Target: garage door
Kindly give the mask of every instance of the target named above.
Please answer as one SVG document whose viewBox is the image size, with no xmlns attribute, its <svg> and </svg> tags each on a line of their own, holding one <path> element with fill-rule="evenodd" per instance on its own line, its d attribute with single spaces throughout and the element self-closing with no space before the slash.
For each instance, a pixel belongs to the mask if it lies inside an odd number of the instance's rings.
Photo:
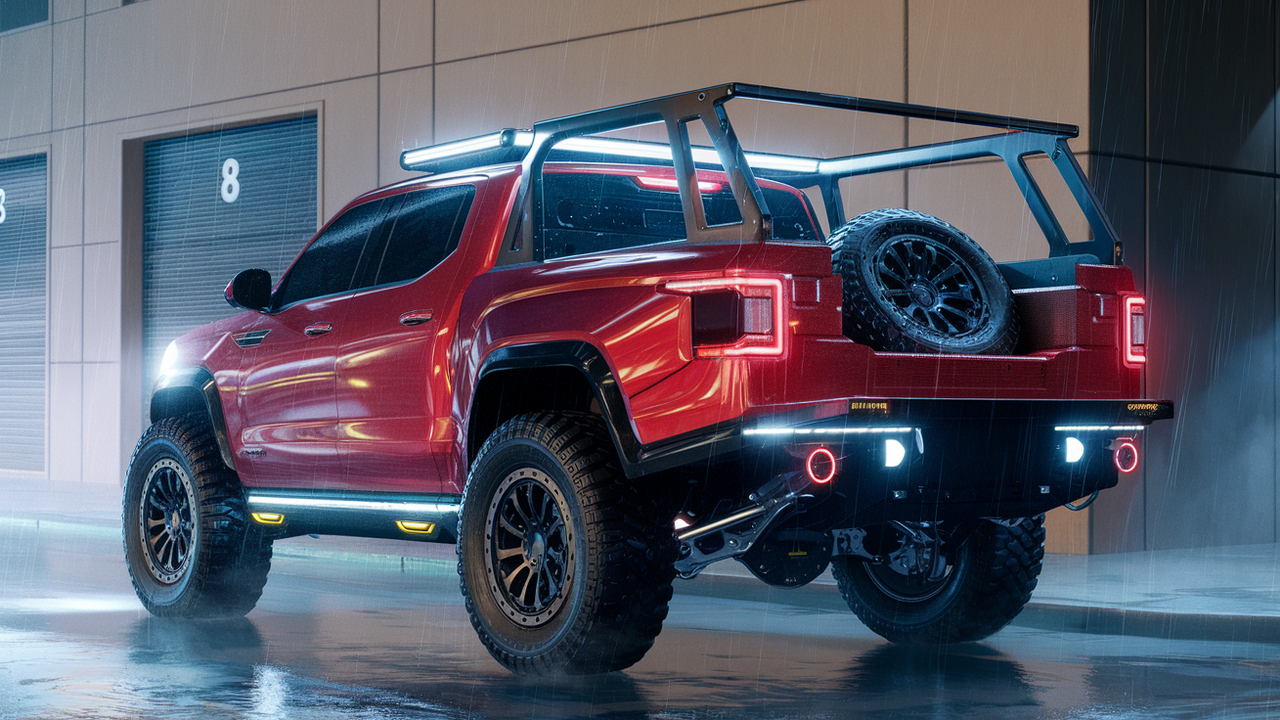
<svg viewBox="0 0 1280 720">
<path fill-rule="evenodd" d="M 0 317 L 0 470 L 43 471 L 46 400 L 46 314 L 47 174 L 46 155 L 0 160 L 0 307 L 5 308 Z"/>
<path fill-rule="evenodd" d="M 174 339 L 195 327 L 236 313 L 222 298 L 226 285 L 239 270 L 263 267 L 276 279 L 317 228 L 317 121 L 311 117 L 148 142 L 144 151 L 143 282 L 144 408 L 166 347 Z"/>
</svg>

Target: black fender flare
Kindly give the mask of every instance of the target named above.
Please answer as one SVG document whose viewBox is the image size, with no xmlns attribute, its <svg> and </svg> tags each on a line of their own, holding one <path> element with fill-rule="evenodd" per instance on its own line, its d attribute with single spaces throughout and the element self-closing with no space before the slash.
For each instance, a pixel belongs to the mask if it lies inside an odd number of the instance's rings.
<svg viewBox="0 0 1280 720">
<path fill-rule="evenodd" d="M 477 375 L 475 387 L 479 388 L 481 382 L 485 376 L 497 371 L 531 368 L 566 367 L 575 369 L 585 377 L 599 406 L 628 476 L 638 461 L 639 443 L 632 428 L 624 396 L 603 353 L 590 343 L 583 341 L 553 341 L 501 347 L 493 351 L 485 358 Z M 476 397 L 474 391 L 470 402 L 474 405 Z M 469 408 L 469 419 L 473 409 Z"/>
<path fill-rule="evenodd" d="M 586 377 L 614 442 L 625 473 L 630 479 L 738 451 L 741 446 L 741 422 L 737 420 L 725 422 L 646 445 L 641 444 L 632 427 L 628 407 L 620 387 L 603 353 L 596 347 L 586 341 L 553 341 L 509 346 L 496 349 L 486 357 L 476 378 L 476 389 L 484 376 L 495 371 L 539 367 L 571 367 Z"/>
<path fill-rule="evenodd" d="M 216 382 L 211 372 L 201 366 L 168 371 L 157 381 L 151 396 L 149 414 L 151 423 L 172 415 L 203 411 L 208 419 L 216 437 L 223 463 L 232 471 L 236 470 L 227 432 L 225 418 Z"/>
</svg>

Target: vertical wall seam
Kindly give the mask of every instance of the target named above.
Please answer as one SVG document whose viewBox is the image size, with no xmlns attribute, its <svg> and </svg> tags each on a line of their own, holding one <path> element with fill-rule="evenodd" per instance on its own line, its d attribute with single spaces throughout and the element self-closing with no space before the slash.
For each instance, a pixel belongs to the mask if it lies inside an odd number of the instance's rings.
<svg viewBox="0 0 1280 720">
<path fill-rule="evenodd" d="M 382 43 L 382 0 L 378 0 L 376 6 L 376 46 L 375 50 L 376 58 L 376 95 L 375 122 L 376 136 L 375 177 L 377 186 L 382 186 L 381 169 L 382 111 L 381 95 L 382 77 L 381 61 Z"/>
</svg>

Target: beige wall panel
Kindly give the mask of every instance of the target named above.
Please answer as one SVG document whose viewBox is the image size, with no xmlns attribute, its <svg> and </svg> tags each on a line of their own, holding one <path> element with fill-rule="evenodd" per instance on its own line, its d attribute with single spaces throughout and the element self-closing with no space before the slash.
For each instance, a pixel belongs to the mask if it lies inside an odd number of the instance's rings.
<svg viewBox="0 0 1280 720">
<path fill-rule="evenodd" d="M 84 195 L 82 191 L 83 171 L 83 131 L 77 128 L 53 133 L 49 158 L 50 242 L 53 247 L 81 244 L 83 237 L 82 224 Z"/>
<path fill-rule="evenodd" d="M 120 202 L 122 166 L 121 155 L 121 138 L 118 124 L 88 125 L 84 129 L 85 138 L 83 167 L 84 197 L 84 243 L 119 243 L 121 230 Z"/>
<path fill-rule="evenodd" d="M 1048 245 L 1006 166 L 1000 161 L 982 161 L 927 168 L 908 171 L 909 182 L 908 207 L 940 218 L 960 229 L 980 244 L 998 263 L 1048 257 Z"/>
<path fill-rule="evenodd" d="M 322 214 L 325 222 L 357 196 L 378 186 L 378 129 L 375 109 L 378 102 L 378 78 L 370 77 L 325 88 L 325 110 L 322 124 L 322 163 L 320 170 L 323 188 Z"/>
<path fill-rule="evenodd" d="M 441 61 L 474 56 L 640 28 L 764 5 L 775 4 L 778 0 L 537 0 L 514 4 L 507 0 L 437 0 L 437 21 L 440 26 L 438 56 Z"/>
<path fill-rule="evenodd" d="M 377 0 L 277 0 L 266 4 L 252 0 L 168 0 L 140 3 L 88 18 L 87 119 L 96 122 L 339 80 L 377 72 Z"/>
<path fill-rule="evenodd" d="M 905 171 L 897 171 L 844 179 L 839 181 L 846 219 L 850 219 L 868 211 L 886 208 L 902 208 L 905 204 Z M 814 208 L 820 212 L 825 212 L 816 202 Z"/>
<path fill-rule="evenodd" d="M 380 57 L 380 70 L 384 72 L 431 64 L 433 60 L 433 19 L 434 9 L 433 0 L 381 0 Z"/>
<path fill-rule="evenodd" d="M 882 12 L 883 2 L 831 0 L 768 8 L 684 23 L 442 65 L 437 69 L 437 143 L 512 126 L 529 126 L 533 121 L 733 80 L 899 100 L 903 89 L 903 33 L 901 12 Z"/>
<path fill-rule="evenodd" d="M 122 7 L 122 0 L 85 0 L 86 4 L 86 14 L 98 13 L 113 9 L 117 9 Z"/>
<path fill-rule="evenodd" d="M 909 82 L 910 102 L 1077 124 L 1085 134 L 1089 117 L 1089 1 L 1083 0 L 909 0 Z M 913 144 L 951 139 L 954 128 L 937 123 L 912 121 L 911 140 Z M 1073 146 L 1077 152 L 1087 148 L 1087 137 Z"/>
<path fill-rule="evenodd" d="M 1062 508 L 1047 512 L 1045 522 L 1046 535 L 1045 552 L 1052 553 L 1085 555 L 1090 553 L 1089 533 L 1091 509 L 1075 512 Z"/>
<path fill-rule="evenodd" d="M 85 13 L 85 0 L 53 0 L 52 5 L 54 23 L 66 20 L 83 16 Z"/>
<path fill-rule="evenodd" d="M 90 363 L 82 366 L 84 374 L 83 391 L 82 452 L 85 459 L 82 481 L 115 484 L 121 484 L 129 452 L 137 441 L 137 434 L 124 438 L 119 420 L 121 416 L 120 391 L 121 370 L 118 363 Z"/>
<path fill-rule="evenodd" d="M 119 242 L 84 246 L 84 306 L 88 313 L 84 321 L 83 350 L 84 360 L 88 363 L 118 363 L 120 356 L 121 322 L 121 264 Z M 118 377 L 116 383 L 118 391 Z"/>
<path fill-rule="evenodd" d="M 53 363 L 80 362 L 83 358 L 82 330 L 83 318 L 83 249 L 78 246 L 68 247 L 55 247 L 50 250 L 48 266 L 49 282 L 49 360 Z"/>
<path fill-rule="evenodd" d="M 381 75 L 380 106 L 380 157 L 378 185 L 384 185 L 418 175 L 404 170 L 399 166 L 399 158 L 402 151 L 433 144 L 431 129 L 432 117 L 432 68 L 424 68 Z"/>
<path fill-rule="evenodd" d="M 81 125 L 84 119 L 83 105 L 84 93 L 84 36 L 85 22 L 82 18 L 71 21 L 55 24 L 53 28 L 52 119 L 53 127 L 57 129 Z"/>
<path fill-rule="evenodd" d="M 53 364 L 49 366 L 49 406 L 48 410 L 49 434 L 48 448 L 49 458 L 49 479 L 54 482 L 80 482 L 82 465 L 82 402 L 83 398 L 82 375 L 82 365 L 76 364 Z"/>
<path fill-rule="evenodd" d="M 44 25 L 30 30 L 0 36 L 0 105 L 0 137 L 11 137 L 46 132 L 51 128 L 51 79 L 52 25 Z"/>
</svg>

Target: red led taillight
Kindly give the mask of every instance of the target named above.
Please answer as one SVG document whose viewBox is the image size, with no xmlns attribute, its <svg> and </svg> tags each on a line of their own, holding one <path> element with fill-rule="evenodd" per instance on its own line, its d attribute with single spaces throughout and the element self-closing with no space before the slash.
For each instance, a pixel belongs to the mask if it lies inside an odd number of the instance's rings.
<svg viewBox="0 0 1280 720">
<path fill-rule="evenodd" d="M 1123 315 L 1124 331 L 1123 345 L 1125 361 L 1130 364 L 1140 364 L 1146 362 L 1145 348 L 1146 344 L 1145 299 L 1139 296 L 1129 296 L 1124 298 L 1124 311 Z"/>
<path fill-rule="evenodd" d="M 692 314 L 692 344 L 698 357 L 778 356 L 783 354 L 783 279 L 775 277 L 734 277 L 673 281 L 665 283 L 663 290 L 691 296 Z"/>
<path fill-rule="evenodd" d="M 806 469 L 808 476 L 814 483 L 825 484 L 831 481 L 836 473 L 836 460 L 833 454 L 825 448 L 817 448 L 810 453 L 806 462 Z"/>
</svg>

